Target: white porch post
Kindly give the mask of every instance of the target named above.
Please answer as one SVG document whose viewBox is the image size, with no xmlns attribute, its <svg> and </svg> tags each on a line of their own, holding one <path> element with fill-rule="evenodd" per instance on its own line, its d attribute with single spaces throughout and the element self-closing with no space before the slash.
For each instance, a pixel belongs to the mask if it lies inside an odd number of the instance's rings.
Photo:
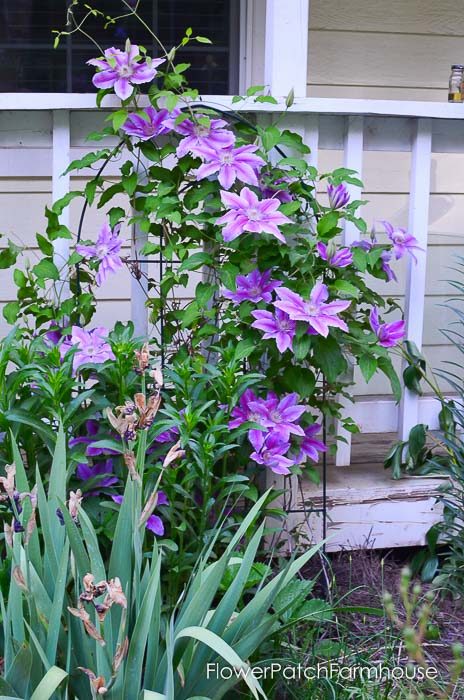
<svg viewBox="0 0 464 700">
<path fill-rule="evenodd" d="M 292 88 L 296 97 L 306 97 L 309 23 L 309 0 L 266 0 L 265 55 L 264 81 L 273 97 L 286 97 Z M 285 490 L 285 494 L 277 499 L 276 504 L 291 510 L 295 505 L 294 501 L 298 493 L 298 482 L 295 476 L 289 477 L 289 483 L 285 484 L 285 478 L 266 470 L 266 487 L 273 486 L 278 489 Z M 304 139 L 304 120 L 295 115 L 294 124 Z M 286 522 L 286 526 L 290 532 L 296 523 L 295 517 L 290 515 Z"/>
<path fill-rule="evenodd" d="M 429 212 L 432 139 L 432 121 L 428 118 L 419 118 L 416 122 L 415 132 L 413 136 L 412 151 L 408 232 L 417 239 L 422 250 L 416 252 L 417 263 L 409 256 L 405 297 L 406 338 L 415 343 L 419 350 L 421 349 L 423 334 L 426 276 L 428 228 Z M 419 422 L 419 396 L 405 388 L 400 408 L 399 435 L 400 439 L 404 440 L 408 438 L 410 430 Z"/>
<path fill-rule="evenodd" d="M 52 198 L 53 202 L 61 198 L 70 190 L 70 174 L 63 175 L 70 162 L 70 115 L 69 110 L 53 110 L 52 115 Z M 58 269 L 63 271 L 61 278 L 67 278 L 67 272 L 64 268 L 70 253 L 70 244 L 68 239 L 58 238 L 54 243 L 54 262 Z M 69 285 L 67 281 L 57 282 L 57 298 L 62 300 L 68 296 Z M 60 217 L 60 223 L 69 228 L 69 207 L 66 207 Z"/>
<path fill-rule="evenodd" d="M 265 59 L 265 82 L 274 97 L 284 97 L 293 89 L 296 97 L 306 97 L 308 50 L 309 15 L 309 0 L 266 0 Z"/>
<path fill-rule="evenodd" d="M 355 170 L 362 180 L 364 136 L 364 120 L 362 115 L 351 115 L 346 118 L 344 146 L 344 167 Z M 349 466 L 351 461 L 351 446 L 352 434 L 344 428 L 341 420 L 336 420 L 336 435 L 343 439 L 337 442 L 336 466 Z M 359 238 L 359 231 L 353 222 L 344 220 L 343 244 L 350 245 Z M 342 418 L 352 415 L 353 409 L 353 402 L 343 396 L 339 396 L 338 400 L 342 407 Z M 348 184 L 347 188 L 349 192 L 351 202 L 361 198 L 361 189 L 354 185 Z M 346 374 L 345 381 L 353 381 L 354 368 L 350 368 Z"/>
</svg>

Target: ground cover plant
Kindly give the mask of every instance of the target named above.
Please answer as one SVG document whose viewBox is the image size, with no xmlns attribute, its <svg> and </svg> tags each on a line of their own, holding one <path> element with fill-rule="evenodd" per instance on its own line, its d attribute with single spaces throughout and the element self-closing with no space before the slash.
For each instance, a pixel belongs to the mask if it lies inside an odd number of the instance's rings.
<svg viewBox="0 0 464 700">
<path fill-rule="evenodd" d="M 234 100 L 241 112 L 205 105 L 187 83 L 181 49 L 191 43 L 209 41 L 188 28 L 177 47 L 162 48 L 152 59 L 140 43 L 158 40 L 141 19 L 140 38 L 121 47 L 99 48 L 88 66 L 104 127 L 88 137 L 99 145 L 67 169 L 88 177 L 84 189 L 72 191 L 46 211 L 47 228 L 36 236 L 43 257 L 36 265 L 15 266 L 22 252 L 11 240 L 0 254 L 0 267 L 13 267 L 18 299 L 5 307 L 4 316 L 14 327 L 0 345 L 0 449 L 4 535 L 2 616 L 5 695 L 45 698 L 58 686 L 70 697 L 112 697 L 221 698 L 230 688 L 222 682 L 205 682 L 203 670 L 208 660 L 242 668 L 281 633 L 318 609 L 306 586 L 303 611 L 282 594 L 314 551 L 287 563 L 277 556 L 273 568 L 260 548 L 266 514 L 273 513 L 276 493 L 261 484 L 289 474 L 317 476 L 314 465 L 329 448 L 321 433 L 340 413 L 340 397 L 350 391 L 350 368 L 357 364 L 368 382 L 377 370 L 388 376 L 397 400 L 401 390 L 389 354 L 405 335 L 398 304 L 372 290 L 371 279 L 392 280 L 394 261 L 417 252 L 417 240 L 384 221 L 371 235 L 357 211 L 362 202 L 351 201 L 348 186 L 360 184 L 354 172 L 345 169 L 319 174 L 307 161 L 308 148 L 299 136 L 282 126 L 282 114 L 265 126 L 246 111 L 246 105 L 277 104 L 261 85 Z M 96 291 L 124 267 L 145 286 L 151 336 L 138 337 L 131 323 L 105 328 L 95 324 Z M 65 32 L 85 30 L 87 17 L 113 22 L 98 11 L 73 0 Z M 74 199 L 83 203 L 76 231 L 61 224 L 59 216 Z M 360 241 L 347 247 L 341 237 L 345 220 L 359 228 Z M 70 240 L 70 258 L 57 265 L 53 244 L 61 238 Z M 91 206 L 106 213 L 99 231 L 89 230 L 86 213 Z M 107 114 L 101 106 L 109 93 L 121 99 L 120 107 Z M 163 274 L 147 274 L 143 261 L 156 260 Z M 248 693 L 263 695 L 255 676 L 248 676 Z M 119 179 L 106 175 L 109 162 L 119 163 Z M 183 303 L 179 291 L 193 285 L 193 299 Z M 129 255 L 125 235 L 138 238 Z M 138 18 L 137 6 L 127 3 L 127 14 Z M 354 423 L 344 416 L 344 428 L 356 431 Z M 42 677 L 51 691 L 39 691 Z M 292 109 L 291 93 L 283 110 Z M 31 674 L 17 674 L 25 664 Z"/>
</svg>

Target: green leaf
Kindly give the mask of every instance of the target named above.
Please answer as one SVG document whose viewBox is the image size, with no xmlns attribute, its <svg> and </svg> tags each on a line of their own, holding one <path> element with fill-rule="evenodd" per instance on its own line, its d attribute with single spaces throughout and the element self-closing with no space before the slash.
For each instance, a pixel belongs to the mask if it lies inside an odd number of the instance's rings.
<svg viewBox="0 0 464 700">
<path fill-rule="evenodd" d="M 256 347 L 254 341 L 245 339 L 238 342 L 234 352 L 234 356 L 235 360 L 239 361 L 247 357 L 254 351 Z"/>
<path fill-rule="evenodd" d="M 275 146 L 279 143 L 281 136 L 281 131 L 274 126 L 269 126 L 261 132 L 261 137 L 264 149 L 269 152 Z"/>
<path fill-rule="evenodd" d="M 129 175 L 123 177 L 121 181 L 124 189 L 129 196 L 132 196 L 135 192 L 137 187 L 138 181 L 138 176 L 136 172 L 134 172 Z"/>
<path fill-rule="evenodd" d="M 316 379 L 313 371 L 308 368 L 302 367 L 297 367 L 293 365 L 288 365 L 284 371 L 283 376 L 283 380 L 287 389 L 291 391 L 297 390 L 299 395 L 306 398 L 313 395 L 316 383 Z"/>
<path fill-rule="evenodd" d="M 21 310 L 21 306 L 19 302 L 13 301 L 4 305 L 3 310 L 3 315 L 5 319 L 8 323 L 12 325 L 16 323 L 20 314 Z"/>
<path fill-rule="evenodd" d="M 404 369 L 403 374 L 403 378 L 405 386 L 412 392 L 418 395 L 422 395 L 422 388 L 421 386 L 422 374 L 418 367 L 410 365 Z"/>
<path fill-rule="evenodd" d="M 152 618 L 153 608 L 155 603 L 157 591 L 160 581 L 160 570 L 161 560 L 157 553 L 157 546 L 155 541 L 152 560 L 152 568 L 150 576 L 140 609 L 138 612 L 135 626 L 132 632 L 127 657 L 125 664 L 125 677 L 124 692 L 123 696 L 128 698 L 133 696 L 141 687 L 143 661 Z"/>
<path fill-rule="evenodd" d="M 313 336 L 314 352 L 314 356 L 315 360 L 319 365 L 326 379 L 330 383 L 334 383 L 340 380 L 342 375 L 346 372 L 348 366 L 339 343 L 333 337 L 329 335 L 326 339 L 318 336 Z"/>
<path fill-rule="evenodd" d="M 433 555 L 428 558 L 425 563 L 422 569 L 421 574 L 421 578 L 423 582 L 431 582 L 435 576 L 439 567 L 439 560 L 437 556 Z"/>
<path fill-rule="evenodd" d="M 47 256 L 53 256 L 54 250 L 52 243 L 42 235 L 37 233 L 36 236 L 37 243 L 42 253 Z"/>
<path fill-rule="evenodd" d="M 50 700 L 53 694 L 58 687 L 68 675 L 65 671 L 56 666 L 52 666 L 36 688 L 30 699 L 31 700 Z"/>
<path fill-rule="evenodd" d="M 372 377 L 375 373 L 377 369 L 377 362 L 376 358 L 368 354 L 364 354 L 359 358 L 358 363 L 361 371 L 366 382 L 369 382 Z"/>
<path fill-rule="evenodd" d="M 195 38 L 198 43 L 208 44 L 212 44 L 212 41 L 206 37 L 200 36 L 196 36 Z"/>
<path fill-rule="evenodd" d="M 309 335 L 306 334 L 300 337 L 295 337 L 293 341 L 293 352 L 296 360 L 301 360 L 305 359 L 308 353 L 311 346 L 312 340 Z"/>
<path fill-rule="evenodd" d="M 348 297 L 354 298 L 358 298 L 360 294 L 360 290 L 353 284 L 345 280 L 338 279 L 330 286 L 335 289 L 342 294 Z"/>
<path fill-rule="evenodd" d="M 196 639 L 209 647 L 226 661 L 229 666 L 238 669 L 242 668 L 245 671 L 250 668 L 248 664 L 240 658 L 233 648 L 220 637 L 210 630 L 203 627 L 194 626 L 190 627 L 186 627 L 176 634 L 175 643 L 180 638 L 186 637 Z M 251 673 L 245 673 L 243 679 L 248 686 L 254 698 L 258 700 L 260 696 L 266 699 L 266 696 L 260 685 Z"/>
<path fill-rule="evenodd" d="M 337 225 L 339 220 L 339 216 L 337 212 L 331 211 L 326 214 L 322 216 L 319 220 L 317 224 L 317 233 L 321 236 L 325 236 L 331 232 L 334 236 L 336 233 Z"/>
<path fill-rule="evenodd" d="M 127 110 L 123 109 L 113 112 L 111 118 L 114 131 L 117 132 L 125 122 L 127 120 L 128 114 Z"/>
<path fill-rule="evenodd" d="M 333 607 L 325 600 L 315 598 L 304 602 L 302 606 L 298 610 L 297 615 L 298 619 L 303 619 L 308 622 L 325 622 L 330 621 L 333 617 Z"/>
<path fill-rule="evenodd" d="M 6 269 L 12 267 L 16 262 L 18 256 L 22 249 L 20 248 L 10 241 L 8 241 L 8 246 L 0 251 L 0 269 Z"/>
<path fill-rule="evenodd" d="M 195 270 L 205 265 L 212 264 L 213 262 L 212 256 L 206 252 L 198 252 L 191 255 L 182 262 L 178 269 L 178 272 L 189 271 Z"/>
<path fill-rule="evenodd" d="M 86 154 L 82 159 L 72 161 L 66 170 L 64 174 L 66 174 L 74 170 L 77 170 L 89 167 L 100 160 L 101 160 L 109 156 L 109 149 L 103 149 L 99 151 Z"/>
<path fill-rule="evenodd" d="M 24 643 L 19 649 L 10 668 L 6 670 L 5 679 L 8 683 L 20 697 L 26 696 L 29 683 L 32 666 L 32 652 L 30 646 Z"/>
<path fill-rule="evenodd" d="M 60 276 L 59 270 L 51 259 L 43 259 L 36 265 L 32 268 L 32 272 L 40 279 L 48 279 L 56 281 L 59 280 Z"/>
<path fill-rule="evenodd" d="M 408 439 L 408 448 L 410 456 L 415 460 L 417 459 L 424 448 L 426 444 L 427 430 L 427 426 L 424 424 L 418 424 L 412 428 L 409 434 Z"/>
<path fill-rule="evenodd" d="M 402 391 L 401 384 L 399 380 L 398 376 L 393 366 L 390 358 L 385 357 L 381 357 L 377 360 L 379 369 L 387 376 L 390 381 L 391 388 L 396 401 L 398 401 L 401 399 Z"/>
</svg>

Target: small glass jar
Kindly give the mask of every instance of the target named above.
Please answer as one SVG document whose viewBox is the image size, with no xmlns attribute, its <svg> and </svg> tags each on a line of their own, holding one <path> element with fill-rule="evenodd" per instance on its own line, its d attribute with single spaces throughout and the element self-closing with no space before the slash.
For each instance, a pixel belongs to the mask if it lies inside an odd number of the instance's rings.
<svg viewBox="0 0 464 700">
<path fill-rule="evenodd" d="M 451 73 L 449 81 L 449 85 L 448 102 L 463 102 L 463 93 L 464 71 L 464 65 L 458 64 L 453 64 L 451 67 Z"/>
</svg>

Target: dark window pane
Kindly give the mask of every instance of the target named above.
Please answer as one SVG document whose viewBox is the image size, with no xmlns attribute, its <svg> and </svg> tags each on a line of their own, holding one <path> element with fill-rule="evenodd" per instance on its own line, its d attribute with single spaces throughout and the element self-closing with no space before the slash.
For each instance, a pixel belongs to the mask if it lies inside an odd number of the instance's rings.
<svg viewBox="0 0 464 700">
<path fill-rule="evenodd" d="M 16 92 L 92 92 L 91 79 L 95 69 L 85 65 L 86 61 L 100 53 L 97 47 L 79 32 L 62 39 L 58 49 L 54 50 L 52 30 L 64 28 L 68 0 L 0 0 L 0 91 Z M 235 47 L 238 41 L 238 19 L 233 0 L 140 0 L 139 12 L 144 20 L 154 31 L 168 50 L 179 43 L 187 27 L 192 27 L 193 35 L 202 35 L 212 40 L 212 45 L 193 42 L 179 52 L 177 61 L 192 63 L 187 75 L 190 85 L 203 93 L 224 94 L 236 91 L 235 76 L 237 72 Z M 145 46 L 151 55 L 156 56 L 161 50 L 149 33 L 132 15 L 124 18 L 104 29 L 106 18 L 90 16 L 84 28 L 102 48 L 113 46 L 122 49 L 127 38 Z M 91 5 L 105 15 L 114 17 L 127 11 L 121 0 L 95 0 Z M 76 16 L 83 17 L 83 4 L 76 9 Z"/>
</svg>

